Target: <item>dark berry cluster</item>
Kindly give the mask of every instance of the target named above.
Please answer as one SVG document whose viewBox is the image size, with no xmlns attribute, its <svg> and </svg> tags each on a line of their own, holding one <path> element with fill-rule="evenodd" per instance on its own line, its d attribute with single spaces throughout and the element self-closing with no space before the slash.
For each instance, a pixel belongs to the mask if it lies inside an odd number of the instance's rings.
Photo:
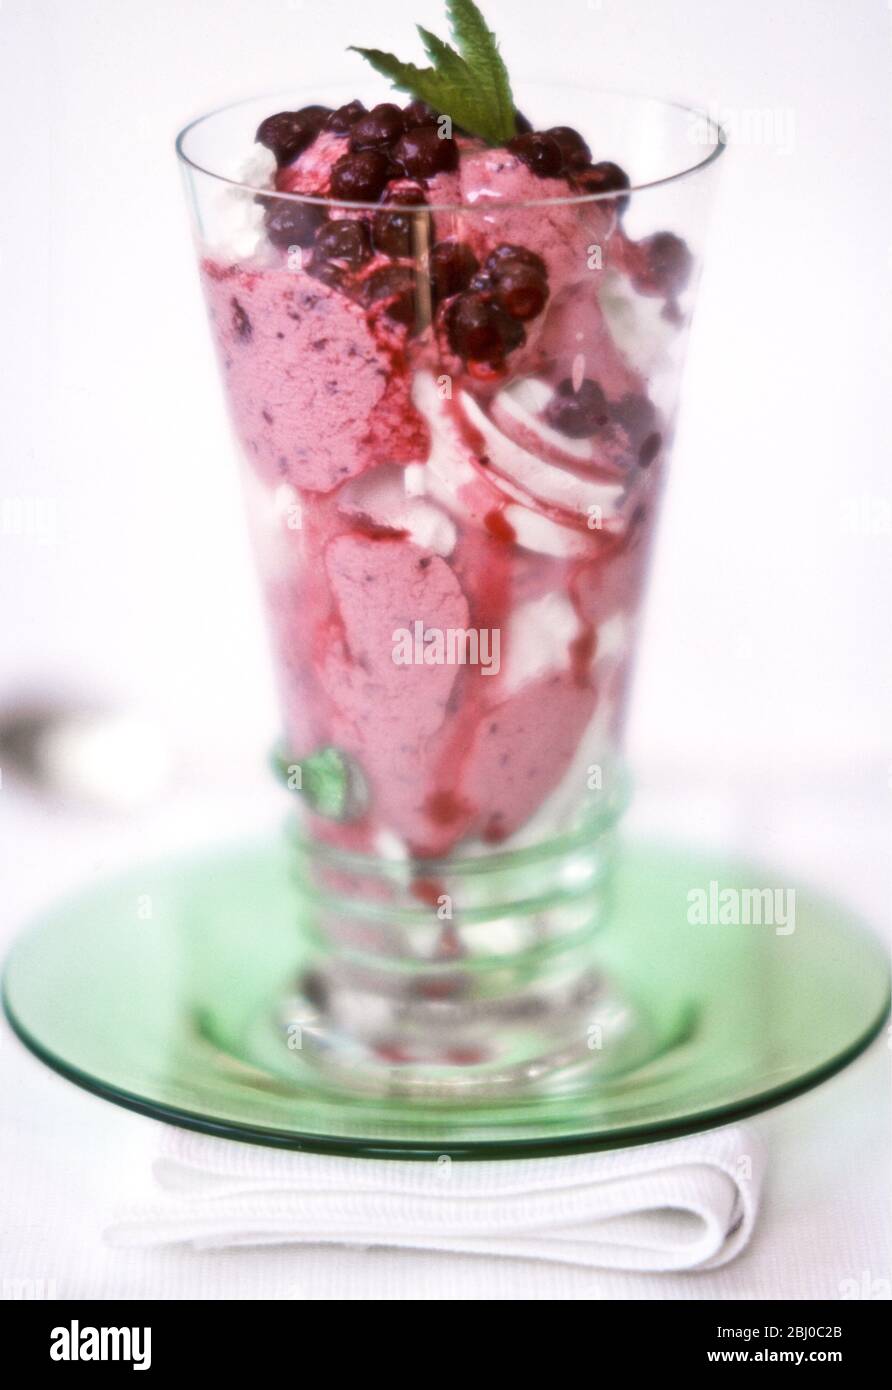
<svg viewBox="0 0 892 1390">
<path fill-rule="evenodd" d="M 524 323 L 542 313 L 548 298 L 548 282 L 545 264 L 537 254 L 522 246 L 503 243 L 491 253 L 482 268 L 467 276 L 467 290 L 459 293 L 450 306 L 447 315 L 447 331 L 450 347 L 467 362 L 482 362 L 498 367 L 508 353 L 525 341 Z"/>
<path fill-rule="evenodd" d="M 600 384 L 591 378 L 584 378 L 577 388 L 568 377 L 560 382 L 546 408 L 546 421 L 559 431 L 572 438 L 592 437 L 606 430 L 615 438 L 619 437 L 625 453 L 643 468 L 648 467 L 657 456 L 662 445 L 662 437 L 656 428 L 657 412 L 649 397 L 628 392 L 616 401 L 610 402 Z"/>
<path fill-rule="evenodd" d="M 546 267 L 541 258 L 525 246 L 498 245 L 481 268 L 470 246 L 453 238 L 432 245 L 432 222 L 425 210 L 428 179 L 459 166 L 459 147 L 446 133 L 439 113 L 417 99 L 402 108 L 388 101 L 368 110 L 357 100 L 333 110 L 319 105 L 273 115 L 260 124 L 256 138 L 273 152 L 280 167 L 295 160 L 323 130 L 343 140 L 346 149 L 332 166 L 328 196 L 345 202 L 375 204 L 374 211 L 329 217 L 325 204 L 265 196 L 267 235 L 276 246 L 308 248 L 310 273 L 411 328 L 416 323 L 416 271 L 412 264 L 426 252 L 431 306 L 440 315 L 451 349 L 468 364 L 499 370 L 508 354 L 526 341 L 525 325 L 542 313 L 550 296 Z M 567 126 L 536 133 L 521 113 L 516 113 L 517 134 L 507 148 L 540 177 L 564 177 L 576 192 L 621 192 L 629 187 L 628 177 L 614 163 L 591 163 L 591 151 L 580 133 Z M 567 400 L 562 417 L 569 422 L 566 432 L 592 432 L 586 424 L 595 408 L 591 401 Z M 672 247 L 660 245 L 651 259 L 654 280 L 674 278 Z M 396 263 L 365 272 L 361 269 L 377 254 Z"/>
<path fill-rule="evenodd" d="M 555 127 L 544 132 L 524 131 L 508 142 L 507 148 L 539 177 L 559 177 L 588 164 L 592 154 L 581 135 L 570 127 Z"/>
<path fill-rule="evenodd" d="M 273 152 L 280 167 L 296 159 L 323 129 L 345 140 L 348 147 L 332 168 L 330 195 L 343 201 L 376 202 L 388 181 L 397 177 L 425 179 L 458 166 L 459 148 L 445 126 L 441 126 L 439 114 L 424 103 L 416 100 L 401 108 L 392 103 L 380 103 L 369 111 L 357 100 L 335 109 L 312 105 L 295 112 L 280 112 L 262 121 L 255 138 Z"/>
<path fill-rule="evenodd" d="M 393 320 L 411 328 L 415 325 L 418 289 L 414 263 L 431 246 L 426 258 L 432 308 L 442 311 L 450 346 L 466 361 L 499 367 L 508 353 L 526 340 L 523 324 L 541 313 L 548 299 L 547 269 L 539 256 L 521 246 L 500 245 L 481 267 L 470 246 L 452 237 L 430 246 L 432 223 L 425 212 L 427 179 L 458 166 L 459 152 L 454 139 L 442 137 L 439 113 L 418 100 L 402 108 L 385 102 L 369 110 L 355 100 L 335 110 L 316 106 L 270 116 L 259 128 L 256 138 L 273 151 L 280 166 L 298 157 L 323 129 L 343 139 L 347 147 L 332 169 L 329 194 L 343 201 L 377 203 L 373 213 L 329 217 L 325 205 L 284 198 L 263 198 L 269 240 L 279 247 L 299 246 L 311 251 L 305 263 L 312 275 L 357 297 L 364 306 L 379 309 Z M 586 161 L 589 150 L 573 131 L 558 129 L 547 136 L 562 161 Z M 395 263 L 355 275 L 375 254 L 386 256 Z M 537 139 L 522 117 L 518 117 L 519 142 Z"/>
<path fill-rule="evenodd" d="M 348 202 L 378 203 L 373 214 L 329 216 L 325 205 L 289 198 L 262 197 L 268 238 L 281 249 L 297 246 L 311 251 L 305 265 L 312 275 L 357 297 L 365 306 L 380 306 L 391 319 L 410 326 L 415 322 L 415 271 L 407 266 L 380 267 L 360 280 L 353 274 L 377 253 L 397 261 L 413 259 L 430 244 L 430 219 L 418 211 L 425 206 L 426 180 L 441 171 L 457 168 L 459 153 L 455 140 L 441 132 L 439 113 L 419 100 L 402 107 L 383 102 L 369 110 L 357 100 L 333 110 L 319 105 L 277 114 L 263 121 L 255 138 L 273 152 L 280 167 L 298 158 L 322 130 L 343 139 L 346 149 L 332 167 L 328 196 Z M 432 248 L 433 298 L 438 299 L 460 291 L 477 267 L 477 261 L 448 243 Z"/>
</svg>

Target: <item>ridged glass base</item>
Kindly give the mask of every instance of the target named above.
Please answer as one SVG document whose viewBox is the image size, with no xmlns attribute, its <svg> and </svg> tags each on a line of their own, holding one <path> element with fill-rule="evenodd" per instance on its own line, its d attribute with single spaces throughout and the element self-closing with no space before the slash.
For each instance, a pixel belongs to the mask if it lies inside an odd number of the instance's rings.
<svg viewBox="0 0 892 1390">
<path fill-rule="evenodd" d="M 656 1044 L 652 1028 L 634 1012 L 617 983 L 610 980 L 598 957 L 598 940 L 609 918 L 616 825 L 625 803 L 624 785 L 616 779 L 617 792 L 588 811 L 583 829 L 530 847 L 423 861 L 352 854 L 297 833 L 293 838 L 303 958 L 277 1019 L 291 1045 L 345 1088 L 370 1094 L 474 1101 L 562 1086 L 580 1072 L 594 1069 L 603 1077 L 643 1061 Z"/>
</svg>

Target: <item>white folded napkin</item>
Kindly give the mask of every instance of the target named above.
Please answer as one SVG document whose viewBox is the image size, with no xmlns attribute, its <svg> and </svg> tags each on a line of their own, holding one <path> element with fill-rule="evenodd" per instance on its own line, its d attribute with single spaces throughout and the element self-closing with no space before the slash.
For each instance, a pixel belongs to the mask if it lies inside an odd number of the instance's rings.
<svg viewBox="0 0 892 1390">
<path fill-rule="evenodd" d="M 118 1247 L 184 1243 L 203 1249 L 290 1243 L 402 1247 L 561 1261 L 584 1266 L 643 1271 L 698 1270 L 725 1264 L 745 1247 L 755 1222 L 764 1167 L 763 1145 L 752 1127 L 730 1127 L 676 1140 L 602 1153 L 550 1158 L 491 1161 L 404 1161 L 334 1157 L 251 1146 L 164 1126 L 160 1156 L 153 1163 L 154 1199 L 118 1213 L 106 1231 L 107 1242 Z"/>
</svg>

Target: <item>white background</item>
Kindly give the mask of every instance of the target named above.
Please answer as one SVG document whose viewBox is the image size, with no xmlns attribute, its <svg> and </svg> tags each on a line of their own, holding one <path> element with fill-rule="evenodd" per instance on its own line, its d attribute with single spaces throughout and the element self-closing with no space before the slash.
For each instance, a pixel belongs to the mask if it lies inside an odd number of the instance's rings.
<svg viewBox="0 0 892 1390">
<path fill-rule="evenodd" d="M 889 466 L 892 19 L 885 0 L 488 0 L 486 10 L 512 71 L 689 98 L 738 123 L 769 112 L 783 140 L 737 140 L 725 163 L 694 332 L 674 467 L 653 578 L 629 744 L 644 785 L 656 793 L 638 809 L 640 821 L 730 843 L 830 883 L 882 923 L 887 913 L 892 754 L 889 732 L 892 650 L 889 621 L 892 485 Z M 162 725 L 177 757 L 172 794 L 143 819 L 122 823 L 52 814 L 5 780 L 2 792 L 4 932 L 65 883 L 134 856 L 152 836 L 212 834 L 218 822 L 274 805 L 262 763 L 277 722 L 259 606 L 171 140 L 188 118 L 231 99 L 352 72 L 348 41 L 408 51 L 415 20 L 442 29 L 439 0 L 0 0 L 0 129 L 5 193 L 1 203 L 0 504 L 28 503 L 40 534 L 0 526 L 0 704 L 51 688 L 143 706 Z M 90 1132 L 98 1102 L 65 1099 Z M 800 1268 L 789 1287 L 833 1292 Z"/>
</svg>

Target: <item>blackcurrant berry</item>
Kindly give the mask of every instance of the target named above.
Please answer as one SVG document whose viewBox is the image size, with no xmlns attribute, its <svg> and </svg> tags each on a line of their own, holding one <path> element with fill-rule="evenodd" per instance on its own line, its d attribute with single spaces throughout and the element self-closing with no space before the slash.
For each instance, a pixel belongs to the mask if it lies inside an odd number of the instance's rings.
<svg viewBox="0 0 892 1390">
<path fill-rule="evenodd" d="M 657 456 L 662 445 L 662 436 L 656 429 L 657 411 L 647 396 L 628 392 L 617 402 L 612 405 L 610 411 L 612 421 L 624 431 L 628 439 L 629 451 L 642 468 L 648 468 Z"/>
<path fill-rule="evenodd" d="M 527 248 L 516 244 L 502 243 L 493 250 L 489 255 L 486 262 L 486 269 L 491 273 L 496 274 L 503 262 L 510 261 L 524 264 L 534 269 L 543 277 L 547 277 L 547 269 L 544 261 L 538 254 Z"/>
<path fill-rule="evenodd" d="M 555 127 L 548 130 L 546 134 L 557 143 L 561 151 L 565 168 L 570 169 L 579 168 L 588 164 L 591 159 L 591 151 L 582 136 L 575 129 L 568 127 Z"/>
<path fill-rule="evenodd" d="M 689 280 L 693 264 L 693 257 L 686 243 L 674 233 L 666 231 L 656 233 L 640 242 L 639 247 L 645 258 L 645 269 L 635 275 L 636 287 L 669 297 L 681 292 Z"/>
<path fill-rule="evenodd" d="M 389 173 L 389 161 L 383 152 L 371 149 L 351 152 L 340 157 L 333 167 L 331 175 L 331 192 L 334 197 L 348 201 L 375 202 L 383 190 Z"/>
<path fill-rule="evenodd" d="M 535 269 L 521 263 L 506 261 L 504 269 L 497 273 L 495 295 L 497 303 L 514 319 L 526 321 L 537 316 L 545 306 L 548 298 L 547 282 Z"/>
<path fill-rule="evenodd" d="M 370 304 L 392 296 L 414 286 L 414 272 L 410 267 L 394 266 L 382 266 L 375 270 L 363 283 L 363 299 L 365 303 Z"/>
<path fill-rule="evenodd" d="M 502 340 L 505 352 L 510 352 L 523 344 L 526 339 L 526 334 L 521 323 L 507 314 L 498 306 L 494 305 L 496 320 Z"/>
<path fill-rule="evenodd" d="M 384 266 L 373 272 L 363 284 L 362 291 L 363 302 L 368 306 L 385 301 L 384 312 L 395 321 L 413 326 L 416 318 L 416 283 L 414 271 L 410 267 Z"/>
<path fill-rule="evenodd" d="M 424 192 L 419 188 L 393 189 L 388 195 L 380 211 L 376 212 L 373 222 L 373 238 L 376 249 L 392 257 L 407 257 L 413 254 L 415 238 L 412 231 L 418 229 L 417 239 L 421 241 L 420 224 L 425 215 L 418 212 L 390 210 L 402 207 L 407 209 L 425 204 Z"/>
<path fill-rule="evenodd" d="M 334 110 L 326 119 L 325 128 L 340 136 L 349 134 L 356 122 L 366 114 L 366 109 L 362 102 L 355 100 Z"/>
<path fill-rule="evenodd" d="M 652 429 L 656 416 L 655 408 L 649 398 L 641 394 L 627 393 L 611 406 L 611 417 L 619 423 L 633 441 L 638 442 Z"/>
<path fill-rule="evenodd" d="M 507 148 L 539 177 L 557 177 L 562 171 L 564 162 L 561 147 L 549 134 L 530 132 L 517 136 L 508 142 Z"/>
<path fill-rule="evenodd" d="M 345 293 L 349 293 L 349 280 L 348 271 L 342 266 L 333 261 L 322 259 L 314 253 L 307 266 L 307 271 L 312 277 L 329 286 L 341 290 Z"/>
<path fill-rule="evenodd" d="M 507 315 L 493 302 L 483 295 L 471 292 L 458 296 L 451 305 L 447 317 L 447 333 L 451 347 L 460 356 L 468 360 L 495 363 L 501 362 L 505 355 L 524 340 L 524 332 L 521 325 Z"/>
<path fill-rule="evenodd" d="M 267 202 L 265 214 L 265 228 L 270 241 L 278 247 L 287 248 L 293 245 L 304 247 L 311 245 L 318 229 L 325 220 L 326 214 L 323 206 L 294 199 L 274 199 Z"/>
<path fill-rule="evenodd" d="M 573 170 L 573 179 L 579 191 L 588 194 L 597 194 L 613 192 L 622 192 L 630 187 L 629 177 L 621 167 L 610 161 L 602 161 L 593 165 Z M 629 199 L 627 195 L 616 199 L 618 213 L 622 214 L 628 205 Z"/>
<path fill-rule="evenodd" d="M 393 154 L 394 162 L 411 177 L 425 178 L 433 176 L 439 172 L 451 171 L 458 167 L 459 149 L 454 139 L 442 137 L 436 127 L 424 126 L 407 131 L 396 144 Z"/>
<path fill-rule="evenodd" d="M 583 379 L 577 392 L 571 379 L 561 381 L 546 408 L 546 420 L 555 428 L 572 438 L 590 437 L 609 422 L 609 408 L 605 394 L 598 383 L 590 379 Z"/>
<path fill-rule="evenodd" d="M 330 220 L 320 228 L 315 239 L 316 254 L 322 259 L 343 261 L 350 265 L 360 265 L 372 256 L 371 242 L 368 225 L 365 221 L 346 219 Z"/>
<path fill-rule="evenodd" d="M 279 166 L 289 163 L 305 150 L 315 137 L 330 113 L 330 109 L 323 106 L 309 106 L 295 112 L 281 112 L 266 118 L 258 128 L 255 139 L 273 152 Z"/>
<path fill-rule="evenodd" d="M 649 467 L 656 458 L 662 445 L 662 435 L 658 432 L 652 432 L 644 440 L 638 452 L 638 462 L 640 467 L 645 468 Z"/>
<path fill-rule="evenodd" d="M 404 117 L 399 107 L 390 103 L 383 103 L 376 106 L 369 112 L 361 116 L 354 125 L 350 134 L 351 149 L 378 148 L 385 149 L 396 142 L 404 132 Z"/>
<path fill-rule="evenodd" d="M 450 307 L 447 319 L 447 329 L 450 345 L 458 355 L 467 358 L 482 360 L 498 357 L 502 355 L 502 341 L 492 310 L 491 302 L 481 294 L 470 293 L 460 296 Z"/>
<path fill-rule="evenodd" d="M 419 127 L 436 126 L 440 118 L 440 113 L 423 101 L 416 100 L 403 107 L 403 116 L 406 130 L 411 130 Z"/>
<path fill-rule="evenodd" d="M 435 297 L 440 300 L 448 298 L 466 289 L 478 268 L 477 259 L 467 244 L 456 240 L 446 240 L 436 244 L 431 250 L 429 260 L 429 269 Z"/>
</svg>

